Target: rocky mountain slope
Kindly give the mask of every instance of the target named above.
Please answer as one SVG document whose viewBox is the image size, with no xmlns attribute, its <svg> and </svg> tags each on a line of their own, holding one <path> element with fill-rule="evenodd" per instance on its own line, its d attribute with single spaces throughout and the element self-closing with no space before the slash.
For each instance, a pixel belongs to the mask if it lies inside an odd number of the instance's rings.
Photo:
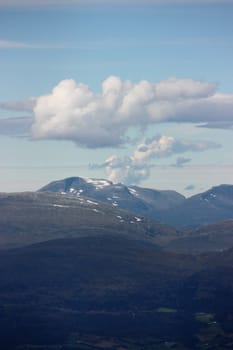
<svg viewBox="0 0 233 350">
<path fill-rule="evenodd" d="M 161 191 L 149 189 L 146 189 L 134 186 L 128 187 L 122 184 L 116 184 L 104 179 L 86 179 L 78 177 L 71 177 L 63 180 L 55 181 L 45 186 L 38 191 L 41 192 L 57 192 L 71 195 L 77 198 L 81 198 L 83 196 L 87 197 L 118 207 L 132 211 L 151 218 L 155 219 L 161 209 L 168 209 L 173 206 L 182 203 L 185 197 L 174 191 Z"/>
</svg>

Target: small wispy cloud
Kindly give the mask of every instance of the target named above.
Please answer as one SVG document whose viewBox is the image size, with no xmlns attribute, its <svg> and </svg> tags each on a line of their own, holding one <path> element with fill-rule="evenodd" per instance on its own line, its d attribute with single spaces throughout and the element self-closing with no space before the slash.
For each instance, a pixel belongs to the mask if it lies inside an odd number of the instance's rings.
<svg viewBox="0 0 233 350">
<path fill-rule="evenodd" d="M 225 4 L 223 3 L 229 4 L 233 3 L 233 0 L 0 0 L 0 6 L 39 6 L 62 5 L 72 5 L 89 4 L 96 5 L 100 4 L 104 5 L 119 4 L 123 5 L 148 4 L 172 4 L 170 5 L 177 4 L 211 4 L 218 3 Z"/>
<path fill-rule="evenodd" d="M 196 126 L 202 128 L 217 129 L 222 129 L 229 130 L 233 129 L 233 121 L 214 121 L 207 123 L 198 125 Z"/>
<path fill-rule="evenodd" d="M 5 48 L 9 49 L 14 48 L 28 48 L 31 46 L 27 44 L 22 42 L 10 41 L 4 40 L 0 40 L 0 49 Z"/>
<path fill-rule="evenodd" d="M 68 42 L 62 43 L 28 43 L 19 41 L 9 40 L 0 40 L 0 49 L 31 49 L 40 50 L 38 49 L 45 50 L 84 50 L 91 51 L 102 48 L 109 47 L 115 48 L 115 49 L 128 47 L 137 45 L 137 46 L 141 45 L 145 45 L 145 41 L 136 41 L 133 37 L 132 41 L 128 40 L 123 42 L 122 40 L 117 40 L 113 42 L 112 40 L 93 41 L 77 42 L 79 43 L 74 42 L 66 43 Z"/>
<path fill-rule="evenodd" d="M 222 147 L 220 145 L 212 141 L 192 141 L 185 139 L 177 139 L 171 136 L 161 135 L 163 136 L 158 136 L 147 140 L 143 143 L 138 146 L 134 154 L 135 159 L 140 160 L 138 161 L 152 159 L 153 157 L 162 158 L 168 157 L 174 154 L 189 152 L 202 152 L 210 149 Z M 185 160 L 183 157 L 180 161 L 180 163 Z"/>
<path fill-rule="evenodd" d="M 15 118 L 8 118 L 0 119 L 0 134 L 3 135 L 8 136 L 21 137 L 23 136 L 28 137 L 30 134 L 30 130 L 32 123 L 32 118 L 28 117 L 19 117 Z"/>
<path fill-rule="evenodd" d="M 76 45 L 71 45 L 52 43 L 45 44 L 41 43 L 27 43 L 18 41 L 4 40 L 0 40 L 0 49 L 45 49 L 43 50 L 50 49 L 83 49 L 88 48 L 87 45 L 80 46 Z"/>
<path fill-rule="evenodd" d="M 36 102 L 36 98 L 34 97 L 32 97 L 26 100 L 9 102 L 0 102 L 0 109 L 12 111 L 21 111 L 32 112 Z"/>
<path fill-rule="evenodd" d="M 173 164 L 172 165 L 172 166 L 176 167 L 180 168 L 178 167 L 183 167 L 183 166 L 191 161 L 191 158 L 181 157 L 179 157 L 175 160 L 177 161 Z"/>
<path fill-rule="evenodd" d="M 193 191 L 191 190 L 195 189 L 195 185 L 191 184 L 188 185 L 183 189 L 187 191 Z"/>
</svg>

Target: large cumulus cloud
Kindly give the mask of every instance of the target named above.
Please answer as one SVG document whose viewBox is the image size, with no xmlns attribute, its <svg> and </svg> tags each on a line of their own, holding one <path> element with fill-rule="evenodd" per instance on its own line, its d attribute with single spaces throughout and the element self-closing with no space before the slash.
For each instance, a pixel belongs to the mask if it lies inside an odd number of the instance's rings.
<svg viewBox="0 0 233 350">
<path fill-rule="evenodd" d="M 111 76 L 103 82 L 101 92 L 97 93 L 91 90 L 87 85 L 70 80 L 63 80 L 48 94 L 37 98 L 34 109 L 35 120 L 32 129 L 32 138 L 37 139 L 57 139 L 70 140 L 81 146 L 93 148 L 112 146 L 119 146 L 128 141 L 127 132 L 132 126 L 141 129 L 145 129 L 149 126 L 156 123 L 173 122 L 206 123 L 209 127 L 213 123 L 219 122 L 224 123 L 233 123 L 233 94 L 218 93 L 216 84 L 188 79 L 171 78 L 155 83 L 144 80 L 137 83 Z"/>
</svg>

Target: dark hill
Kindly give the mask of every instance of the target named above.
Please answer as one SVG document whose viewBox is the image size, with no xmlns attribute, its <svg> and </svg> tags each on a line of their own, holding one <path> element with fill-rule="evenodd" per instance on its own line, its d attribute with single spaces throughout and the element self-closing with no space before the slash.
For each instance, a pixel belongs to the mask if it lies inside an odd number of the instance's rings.
<svg viewBox="0 0 233 350">
<path fill-rule="evenodd" d="M 34 193 L 0 194 L 0 207 L 1 211 L 0 220 L 0 248 L 16 247 L 60 238 L 86 237 L 100 235 L 117 235 L 136 240 L 145 240 L 153 244 L 157 244 L 168 250 L 186 253 L 198 253 L 206 251 L 227 249 L 233 246 L 232 221 L 203 226 L 195 230 L 190 230 L 176 229 L 145 217 L 93 199 L 84 196 L 80 197 L 76 197 L 72 195 L 49 192 L 36 192 Z M 177 207 L 173 210 L 169 211 L 168 218 L 176 211 L 180 207 Z M 150 197 L 151 193 L 148 194 L 146 190 L 142 190 L 143 193 Z"/>
<path fill-rule="evenodd" d="M 233 251 L 196 257 L 168 253 L 144 242 L 129 240 L 122 237 L 103 237 L 99 236 L 51 241 L 17 249 L 0 252 L 0 333 L 1 345 L 5 349 L 25 349 L 27 344 L 41 345 L 41 349 L 49 349 L 49 344 L 57 349 L 67 349 L 64 344 L 72 344 L 72 349 L 87 349 L 78 345 L 77 340 L 84 335 L 90 338 L 96 335 L 106 338 L 121 339 L 125 337 L 140 343 L 140 339 L 149 346 L 151 339 L 157 339 L 158 344 L 176 343 L 185 344 L 187 349 L 199 349 L 197 334 L 203 325 L 197 321 L 197 313 L 215 315 L 216 322 L 221 322 L 228 332 L 233 331 L 232 324 L 226 321 L 231 317 L 233 309 L 233 292 L 232 273 Z M 96 349 L 96 347 L 86 347 L 90 349 Z"/>
<path fill-rule="evenodd" d="M 228 249 L 233 247 L 233 220 L 228 221 L 220 222 L 214 224 L 207 225 L 199 228 L 188 233 L 186 236 L 173 240 L 166 245 L 166 249 L 178 252 L 189 253 L 201 253 L 207 251 L 219 251 Z"/>
<path fill-rule="evenodd" d="M 67 238 L 98 235 L 111 235 L 115 234 L 137 240 L 149 240 L 151 243 L 162 244 L 174 238 L 179 237 L 179 232 L 171 227 L 159 223 L 120 209 L 86 197 L 76 198 L 58 193 L 38 193 L 0 194 L 0 248 L 15 247 L 60 238 Z"/>
</svg>

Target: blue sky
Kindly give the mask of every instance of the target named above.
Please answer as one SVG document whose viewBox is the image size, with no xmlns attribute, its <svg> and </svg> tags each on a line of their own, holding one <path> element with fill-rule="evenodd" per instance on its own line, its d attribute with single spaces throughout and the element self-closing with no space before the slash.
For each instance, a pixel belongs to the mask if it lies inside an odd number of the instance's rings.
<svg viewBox="0 0 233 350">
<path fill-rule="evenodd" d="M 133 1 L 55 1 L 0 1 L 0 145 L 1 191 L 14 191 L 35 190 L 49 181 L 69 176 L 106 177 L 115 182 L 133 183 L 156 188 L 176 189 L 188 196 L 221 183 L 232 183 L 233 167 L 233 145 L 232 136 L 233 114 L 233 40 L 233 1 Z"/>
</svg>

